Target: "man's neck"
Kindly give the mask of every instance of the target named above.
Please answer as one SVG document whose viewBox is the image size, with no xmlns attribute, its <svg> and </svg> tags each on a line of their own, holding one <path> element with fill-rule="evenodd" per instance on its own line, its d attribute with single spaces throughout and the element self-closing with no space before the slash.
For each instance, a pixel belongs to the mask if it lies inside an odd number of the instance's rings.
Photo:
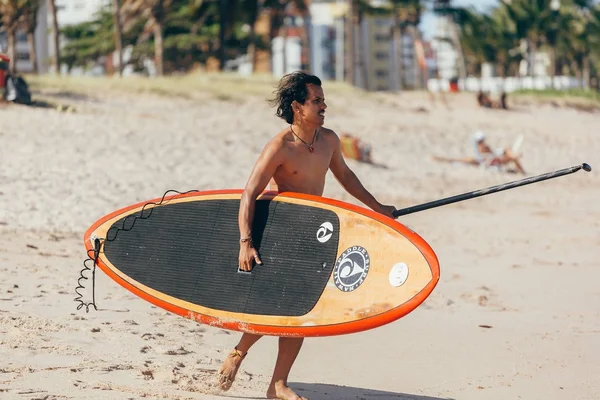
<svg viewBox="0 0 600 400">
<path fill-rule="evenodd" d="M 292 126 L 293 133 L 306 142 L 309 143 L 312 141 L 319 126 L 312 126 L 305 124 L 298 124 L 294 123 Z"/>
</svg>

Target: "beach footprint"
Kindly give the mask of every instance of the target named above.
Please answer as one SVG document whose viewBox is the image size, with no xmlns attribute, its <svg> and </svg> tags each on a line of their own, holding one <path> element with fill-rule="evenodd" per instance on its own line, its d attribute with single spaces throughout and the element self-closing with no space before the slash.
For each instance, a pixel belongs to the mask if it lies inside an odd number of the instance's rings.
<svg viewBox="0 0 600 400">
<path fill-rule="evenodd" d="M 470 292 L 464 293 L 460 296 L 461 299 L 469 303 L 474 303 L 482 307 L 488 308 L 497 311 L 511 311 L 510 309 L 502 304 L 497 295 L 492 289 L 484 285 L 483 285 Z"/>
</svg>

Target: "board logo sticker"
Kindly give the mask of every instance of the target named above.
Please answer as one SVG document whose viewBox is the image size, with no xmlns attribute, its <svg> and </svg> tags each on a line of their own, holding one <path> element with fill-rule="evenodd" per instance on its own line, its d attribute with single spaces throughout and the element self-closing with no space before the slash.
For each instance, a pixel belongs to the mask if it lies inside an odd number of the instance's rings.
<svg viewBox="0 0 600 400">
<path fill-rule="evenodd" d="M 408 277 L 409 272 L 408 267 L 405 263 L 396 263 L 391 269 L 389 275 L 389 279 L 390 285 L 394 287 L 398 287 L 404 284 Z"/>
<path fill-rule="evenodd" d="M 334 283 L 339 290 L 346 292 L 350 292 L 356 290 L 365 280 L 370 268 L 370 258 L 366 249 L 360 246 L 353 246 L 346 249 L 338 258 L 334 267 L 333 273 Z"/>
<path fill-rule="evenodd" d="M 333 225 L 329 222 L 325 222 L 320 225 L 316 235 L 317 239 L 320 243 L 326 243 L 331 237 L 333 233 Z"/>
</svg>

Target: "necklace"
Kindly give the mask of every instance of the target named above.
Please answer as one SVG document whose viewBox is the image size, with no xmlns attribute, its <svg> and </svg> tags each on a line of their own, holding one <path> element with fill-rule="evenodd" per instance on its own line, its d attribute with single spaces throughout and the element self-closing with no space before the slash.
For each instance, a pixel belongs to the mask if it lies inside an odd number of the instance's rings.
<svg viewBox="0 0 600 400">
<path fill-rule="evenodd" d="M 292 127 L 292 125 L 290 125 L 291 132 L 302 142 L 309 148 L 309 152 L 312 153 L 314 152 L 313 144 L 315 140 L 318 131 L 316 128 L 311 142 L 309 143 L 306 142 L 295 133 Z"/>
</svg>

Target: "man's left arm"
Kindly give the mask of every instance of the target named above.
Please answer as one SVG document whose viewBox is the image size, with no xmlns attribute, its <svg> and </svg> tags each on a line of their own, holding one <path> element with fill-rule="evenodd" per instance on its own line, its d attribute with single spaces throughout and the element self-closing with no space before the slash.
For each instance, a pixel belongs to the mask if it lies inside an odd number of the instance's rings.
<svg viewBox="0 0 600 400">
<path fill-rule="evenodd" d="M 392 214 L 396 207 L 383 205 L 377 201 L 373 195 L 366 189 L 352 170 L 346 164 L 342 154 L 340 141 L 336 134 L 332 134 L 331 140 L 334 146 L 334 150 L 329 167 L 333 174 L 340 184 L 347 192 L 367 206 L 375 211 L 383 214 L 389 217 L 394 218 Z"/>
</svg>

